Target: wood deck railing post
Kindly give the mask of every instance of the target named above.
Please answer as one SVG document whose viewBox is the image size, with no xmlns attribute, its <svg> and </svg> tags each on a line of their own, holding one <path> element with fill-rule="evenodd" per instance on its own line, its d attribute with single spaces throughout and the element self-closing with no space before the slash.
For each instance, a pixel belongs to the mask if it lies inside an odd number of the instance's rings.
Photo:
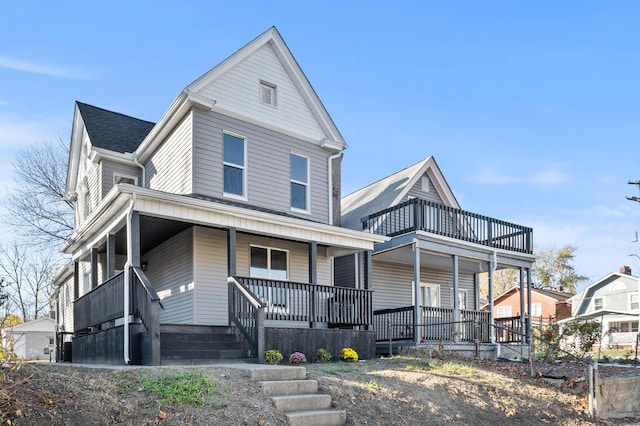
<svg viewBox="0 0 640 426">
<path fill-rule="evenodd" d="M 257 355 L 259 363 L 264 363 L 265 359 L 265 309 L 266 308 L 262 307 L 256 310 L 256 317 L 257 339 Z"/>
</svg>

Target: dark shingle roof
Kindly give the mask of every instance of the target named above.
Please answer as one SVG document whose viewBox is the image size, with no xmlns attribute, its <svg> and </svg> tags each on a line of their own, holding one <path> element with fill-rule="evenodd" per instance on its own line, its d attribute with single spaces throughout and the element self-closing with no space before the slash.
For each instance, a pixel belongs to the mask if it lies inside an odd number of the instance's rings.
<svg viewBox="0 0 640 426">
<path fill-rule="evenodd" d="M 79 110 L 85 125 L 86 130 L 93 146 L 122 153 L 134 151 L 144 139 L 156 123 L 138 119 L 118 113 L 110 111 L 76 101 Z"/>
</svg>

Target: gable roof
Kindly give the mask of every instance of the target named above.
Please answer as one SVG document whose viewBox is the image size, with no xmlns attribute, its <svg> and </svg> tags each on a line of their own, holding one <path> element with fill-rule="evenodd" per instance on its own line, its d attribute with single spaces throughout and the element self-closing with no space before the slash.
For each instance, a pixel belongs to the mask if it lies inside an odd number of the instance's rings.
<svg viewBox="0 0 640 426">
<path fill-rule="evenodd" d="M 540 295 L 545 296 L 555 301 L 555 303 L 564 302 L 574 296 L 573 294 L 565 292 L 553 290 L 543 289 L 532 287 L 531 289 L 532 293 L 536 293 Z M 519 293 L 519 287 L 513 287 L 494 298 L 494 305 L 505 299 L 514 293 Z M 485 304 L 482 308 L 488 307 L 488 304 Z"/>
<path fill-rule="evenodd" d="M 122 153 L 133 153 L 153 127 L 155 123 L 143 120 L 76 101 L 79 113 L 81 116 L 92 146 Z"/>
<path fill-rule="evenodd" d="M 445 205 L 456 208 L 461 208 L 438 166 L 434 157 L 430 156 L 421 161 L 369 185 L 346 196 L 341 199 L 342 218 L 341 225 L 348 228 L 361 229 L 361 219 L 369 214 L 380 211 L 395 205 L 406 198 L 409 191 L 418 180 L 426 173 L 431 180 Z"/>
<path fill-rule="evenodd" d="M 572 297 L 572 302 L 576 302 L 576 308 L 572 310 L 578 316 L 583 314 L 588 311 L 590 301 L 597 290 L 610 284 L 615 282 L 620 279 L 629 279 L 637 282 L 638 278 L 632 275 L 618 272 L 613 272 L 595 281 L 589 285 L 582 291 Z"/>
</svg>

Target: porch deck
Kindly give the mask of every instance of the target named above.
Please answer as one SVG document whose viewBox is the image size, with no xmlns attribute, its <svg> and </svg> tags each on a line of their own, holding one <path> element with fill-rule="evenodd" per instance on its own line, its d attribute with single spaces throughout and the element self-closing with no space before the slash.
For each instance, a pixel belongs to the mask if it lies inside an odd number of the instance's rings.
<svg viewBox="0 0 640 426">
<path fill-rule="evenodd" d="M 411 232 L 422 231 L 499 249 L 522 253 L 533 254 L 532 229 L 519 225 L 461 210 L 423 199 L 414 198 L 397 205 L 372 214 L 362 219 L 362 229 L 375 234 L 393 237 Z"/>
<path fill-rule="evenodd" d="M 486 311 L 478 311 L 448 308 L 407 306 L 398 308 L 378 310 L 374 312 L 374 329 L 376 342 L 403 342 L 403 346 L 409 346 L 416 345 L 416 331 L 420 338 L 418 344 L 445 342 L 465 343 L 516 343 L 522 341 L 522 323 L 520 317 L 515 317 L 496 319 L 492 324 L 490 320 L 490 313 Z M 420 323 L 414 324 L 415 309 L 419 309 L 418 316 Z"/>
</svg>

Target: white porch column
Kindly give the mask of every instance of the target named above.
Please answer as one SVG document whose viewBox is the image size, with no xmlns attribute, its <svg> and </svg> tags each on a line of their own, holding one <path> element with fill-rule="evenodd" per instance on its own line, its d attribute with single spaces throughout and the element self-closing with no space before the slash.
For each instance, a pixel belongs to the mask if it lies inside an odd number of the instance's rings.
<svg viewBox="0 0 640 426">
<path fill-rule="evenodd" d="M 490 319 L 489 317 L 490 327 L 490 339 L 491 343 L 496 343 L 495 335 L 496 335 L 494 324 L 494 305 L 493 284 L 494 264 L 490 260 L 488 270 L 488 295 L 489 311 Z"/>
<path fill-rule="evenodd" d="M 530 313 L 532 308 L 531 303 L 531 270 L 530 268 L 526 268 L 527 282 L 527 312 Z M 531 340 L 531 329 L 532 331 L 531 325 L 532 327 L 531 321 L 530 321 L 527 327 L 526 334 L 527 338 L 527 342 Z"/>
<path fill-rule="evenodd" d="M 525 318 L 527 317 L 531 318 L 531 312 L 528 308 L 525 316 L 525 306 L 524 299 L 525 301 L 524 290 L 524 268 L 520 266 L 519 271 L 519 281 L 520 303 L 520 320 L 521 330 L 520 330 L 522 337 L 521 342 L 521 346 L 524 346 L 525 342 L 526 330 Z"/>
<path fill-rule="evenodd" d="M 453 341 L 458 343 L 461 329 L 460 318 L 461 318 L 460 311 L 460 306 L 458 292 L 459 294 L 459 260 L 458 255 L 453 255 L 453 310 L 454 332 Z"/>
<path fill-rule="evenodd" d="M 420 304 L 420 267 L 421 263 L 420 254 L 420 249 L 416 240 L 413 244 L 414 258 L 414 341 L 416 345 L 420 344 L 421 338 L 421 331 L 419 325 L 421 325 Z"/>
</svg>

